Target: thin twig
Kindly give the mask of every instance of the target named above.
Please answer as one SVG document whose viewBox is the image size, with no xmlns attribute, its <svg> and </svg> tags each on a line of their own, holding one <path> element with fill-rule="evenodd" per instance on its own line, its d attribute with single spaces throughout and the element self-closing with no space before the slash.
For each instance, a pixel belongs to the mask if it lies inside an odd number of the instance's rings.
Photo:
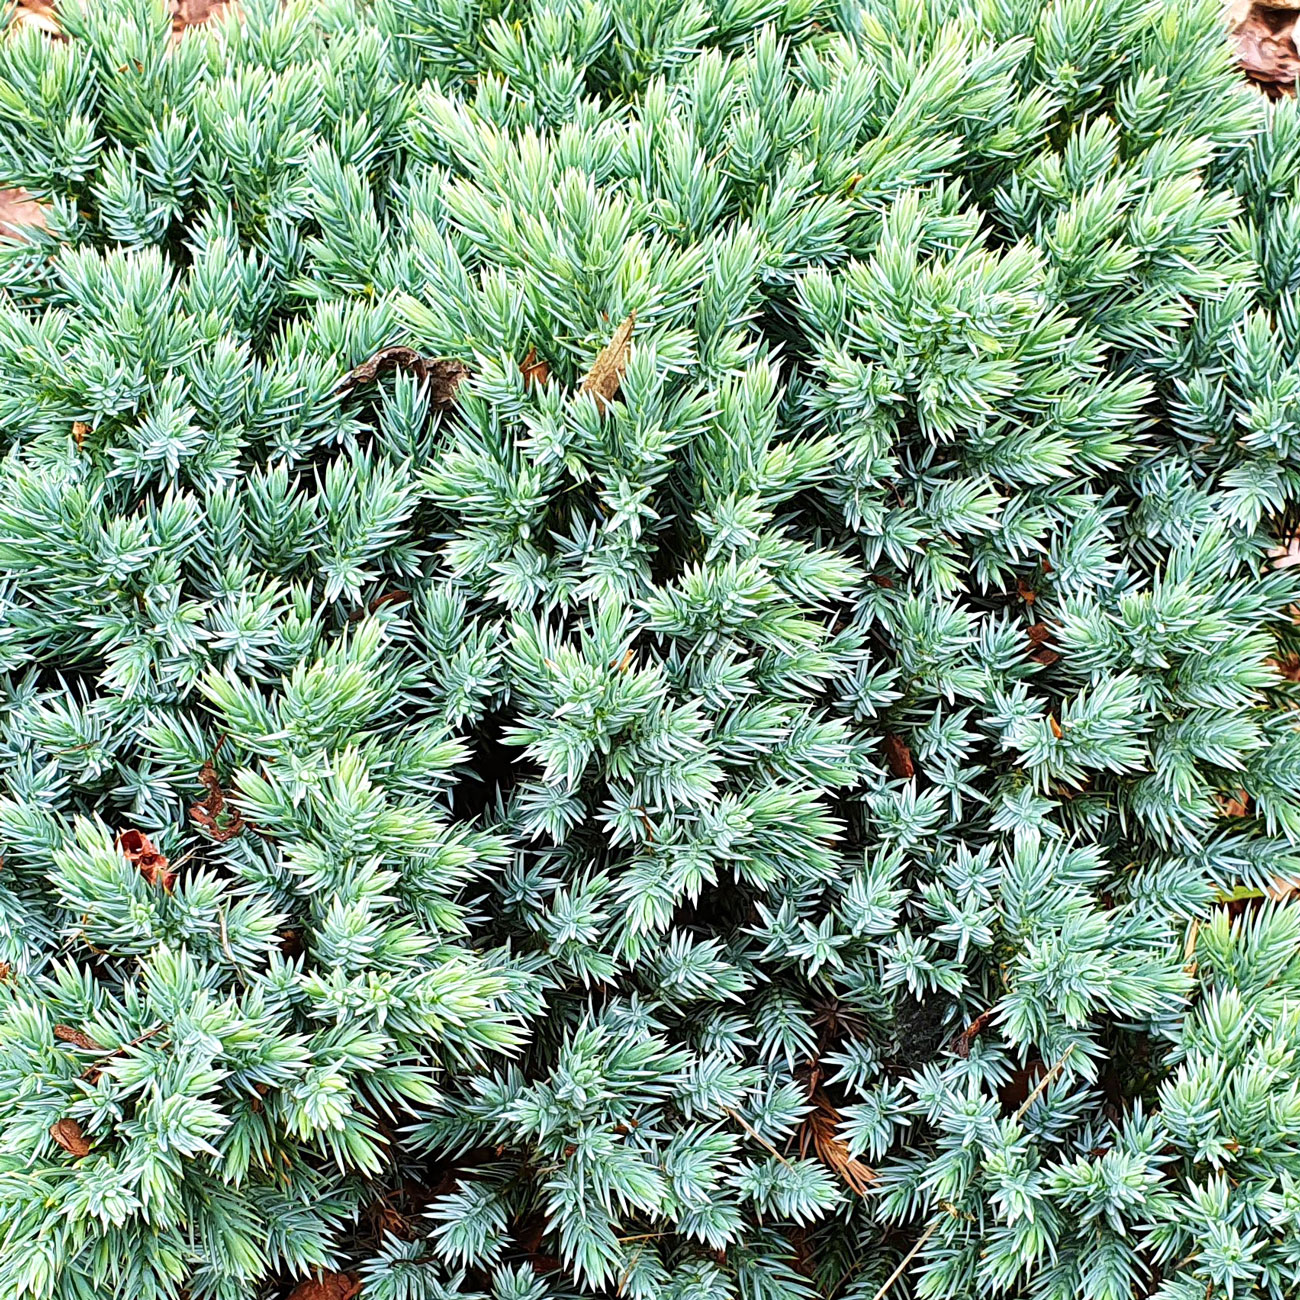
<svg viewBox="0 0 1300 1300">
<path fill-rule="evenodd" d="M 80 1077 L 85 1078 L 101 1069 L 102 1065 L 153 1037 L 166 1028 L 167 1022 L 161 1022 L 138 1037 L 107 1052 L 89 1065 Z"/>
<path fill-rule="evenodd" d="M 789 1161 L 766 1139 L 754 1129 L 738 1114 L 728 1107 L 723 1107 L 724 1112 L 738 1124 L 750 1137 L 761 1145 L 783 1165 L 788 1169 L 794 1168 Z"/>
<path fill-rule="evenodd" d="M 1062 1068 L 1074 1050 L 1077 1044 L 1071 1043 L 1058 1061 L 1043 1076 L 1016 1112 L 1013 1118 L 1018 1122 L 1049 1085 L 1052 1080 Z"/>
<path fill-rule="evenodd" d="M 920 1251 L 942 1222 L 942 1218 L 935 1218 L 921 1236 L 875 1294 L 872 1300 L 882 1300 L 893 1285 L 903 1274 L 913 1259 Z"/>
</svg>

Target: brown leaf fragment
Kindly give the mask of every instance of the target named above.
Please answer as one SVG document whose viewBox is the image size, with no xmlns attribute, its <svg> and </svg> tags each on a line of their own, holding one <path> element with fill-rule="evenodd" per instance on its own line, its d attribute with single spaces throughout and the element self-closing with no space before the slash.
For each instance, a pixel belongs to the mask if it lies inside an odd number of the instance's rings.
<svg viewBox="0 0 1300 1300">
<path fill-rule="evenodd" d="M 630 355 L 630 342 L 635 325 L 635 312 L 632 312 L 618 327 L 608 345 L 598 354 L 591 368 L 580 384 L 580 392 L 589 393 L 596 397 L 598 406 L 603 411 L 618 394 Z"/>
<path fill-rule="evenodd" d="M 208 792 L 205 799 L 190 807 L 189 812 L 192 821 L 207 831 L 211 838 L 218 842 L 226 842 L 238 835 L 246 825 L 236 809 L 227 810 L 227 801 L 213 762 L 208 760 L 201 767 L 199 777 L 201 783 Z"/>
<path fill-rule="evenodd" d="M 387 605 L 410 599 L 410 593 L 400 589 L 394 589 L 373 598 L 364 608 L 359 608 L 349 613 L 348 618 L 349 622 L 357 622 Z"/>
<path fill-rule="evenodd" d="M 1267 555 L 1271 562 L 1272 569 L 1285 569 L 1300 564 L 1300 536 L 1292 535 L 1285 544 L 1269 549 Z"/>
<path fill-rule="evenodd" d="M 1018 579 L 1016 585 L 1018 596 L 1031 606 L 1037 598 L 1037 593 L 1024 579 Z"/>
<path fill-rule="evenodd" d="M 225 0 L 171 0 L 170 7 L 173 26 L 173 42 L 179 41 L 186 30 L 191 27 L 204 25 L 228 9 L 238 13 L 238 6 Z"/>
<path fill-rule="evenodd" d="M 1044 666 L 1049 666 L 1060 659 L 1060 654 L 1050 648 L 1051 630 L 1046 623 L 1040 622 L 1032 625 L 1027 629 L 1029 645 L 1029 658 Z"/>
<path fill-rule="evenodd" d="M 127 859 L 134 865 L 142 854 L 153 851 L 153 847 L 147 836 L 135 829 L 130 829 L 120 832 L 117 838 L 117 845 Z"/>
<path fill-rule="evenodd" d="M 423 378 L 428 382 L 431 404 L 435 410 L 445 410 L 453 404 L 458 386 L 470 373 L 469 368 L 459 361 L 448 359 L 436 359 L 426 362 Z"/>
<path fill-rule="evenodd" d="M 362 1280 L 355 1274 L 323 1271 L 318 1274 L 299 1283 L 289 1294 L 286 1300 L 351 1300 L 362 1291 Z"/>
<path fill-rule="evenodd" d="M 544 386 L 549 379 L 550 371 L 548 363 L 543 359 L 538 358 L 535 346 L 530 348 L 521 366 L 526 388 L 533 389 Z"/>
<path fill-rule="evenodd" d="M 102 1052 L 108 1050 L 79 1029 L 58 1023 L 53 1030 L 55 1038 L 61 1041 L 70 1043 L 78 1048 Z"/>
<path fill-rule="evenodd" d="M 1053 716 L 1049 716 L 1048 720 L 1050 728 L 1054 737 L 1059 740 L 1063 738 L 1063 730 L 1057 719 Z"/>
<path fill-rule="evenodd" d="M 1282 659 L 1272 659 L 1267 662 L 1274 667 L 1283 679 L 1293 682 L 1300 682 L 1300 656 L 1290 655 Z"/>
<path fill-rule="evenodd" d="M 963 1059 L 967 1059 L 970 1055 L 971 1047 L 976 1037 L 980 1034 L 990 1021 L 994 1013 L 994 1008 L 990 1008 L 978 1016 L 962 1031 L 955 1036 L 950 1045 L 950 1050 Z"/>
<path fill-rule="evenodd" d="M 75 1119 L 64 1118 L 55 1122 L 49 1130 L 51 1135 L 59 1146 L 75 1157 L 83 1157 L 89 1154 L 90 1146 L 83 1134 L 80 1126 Z"/>
<path fill-rule="evenodd" d="M 8 962 L 0 962 L 0 983 L 8 982 L 12 977 L 12 968 Z"/>
<path fill-rule="evenodd" d="M 24 190 L 18 189 L 0 189 L 0 237 L 20 236 L 27 229 L 42 229 L 46 228 L 45 207 Z"/>
<path fill-rule="evenodd" d="M 1255 3 L 1236 3 L 1230 9 L 1228 21 L 1236 46 L 1238 63 L 1247 76 L 1274 99 L 1285 93 L 1293 93 L 1300 66 L 1300 54 L 1297 50 L 1295 28 L 1298 15 L 1295 5 L 1273 3 L 1268 0 L 1255 0 Z"/>
<path fill-rule="evenodd" d="M 1223 816 L 1233 818 L 1248 816 L 1250 797 L 1245 790 L 1239 789 L 1234 795 L 1216 794 L 1215 799 Z"/>
<path fill-rule="evenodd" d="M 78 450 L 83 449 L 86 436 L 93 430 L 90 425 L 81 421 L 74 421 L 72 427 L 72 435 Z"/>
<path fill-rule="evenodd" d="M 404 346 L 393 346 L 381 350 L 365 362 L 353 369 L 336 391 L 343 394 L 360 385 L 373 382 L 382 374 L 394 370 L 409 372 L 428 385 L 431 404 L 435 409 L 444 410 L 452 405 L 458 385 L 470 374 L 468 367 L 458 360 L 422 357 L 415 349 Z"/>
<path fill-rule="evenodd" d="M 152 886 L 160 886 L 165 892 L 172 893 L 177 877 L 177 873 L 168 869 L 168 859 L 162 854 L 143 855 L 137 864 L 143 878 Z"/>
<path fill-rule="evenodd" d="M 841 1117 L 821 1087 L 815 1087 L 812 1097 L 814 1108 L 802 1123 L 800 1131 L 800 1156 L 805 1157 L 810 1146 L 820 1162 L 837 1175 L 856 1194 L 866 1197 L 871 1186 L 878 1179 L 875 1171 L 852 1155 L 849 1146 L 838 1134 L 838 1126 Z"/>
<path fill-rule="evenodd" d="M 381 350 L 352 370 L 345 381 L 347 387 L 373 382 L 383 373 L 398 369 L 420 374 L 424 360 L 415 349 L 404 346 L 392 346 Z"/>
<path fill-rule="evenodd" d="M 914 766 L 910 749 L 900 737 L 889 733 L 884 738 L 884 748 L 886 760 L 891 773 L 896 777 L 902 779 L 910 779 L 914 774 Z"/>
<path fill-rule="evenodd" d="M 160 886 L 167 892 L 171 892 L 177 878 L 177 873 L 169 869 L 169 859 L 164 855 L 159 853 L 148 837 L 138 830 L 130 829 L 119 833 L 117 843 L 127 860 L 138 869 L 142 877 L 151 885 Z"/>
</svg>

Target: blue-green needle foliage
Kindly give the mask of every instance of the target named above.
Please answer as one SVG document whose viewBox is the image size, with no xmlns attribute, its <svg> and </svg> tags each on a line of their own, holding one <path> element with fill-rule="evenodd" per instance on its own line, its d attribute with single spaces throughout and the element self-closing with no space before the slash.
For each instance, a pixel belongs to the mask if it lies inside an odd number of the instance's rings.
<svg viewBox="0 0 1300 1300">
<path fill-rule="evenodd" d="M 62 11 L 67 41 L 15 27 L 0 39 L 0 179 L 47 204 L 46 226 L 0 250 L 0 1300 L 259 1300 L 322 1271 L 351 1274 L 364 1300 L 870 1300 L 902 1264 L 890 1294 L 941 1300 L 1280 1300 L 1300 1294 L 1300 904 L 1280 898 L 1300 871 L 1300 732 L 1294 691 L 1296 570 L 1270 559 L 1300 497 L 1300 113 L 1238 85 L 1214 0 L 259 0 L 174 44 L 162 6 L 102 0 Z"/>
</svg>

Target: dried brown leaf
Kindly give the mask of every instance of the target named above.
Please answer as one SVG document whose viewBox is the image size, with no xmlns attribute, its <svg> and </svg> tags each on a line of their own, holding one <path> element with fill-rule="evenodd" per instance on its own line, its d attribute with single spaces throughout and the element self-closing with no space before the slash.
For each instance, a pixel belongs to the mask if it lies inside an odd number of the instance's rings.
<svg viewBox="0 0 1300 1300">
<path fill-rule="evenodd" d="M 213 762 L 208 760 L 201 767 L 199 777 L 201 783 L 208 792 L 205 799 L 190 807 L 189 812 L 192 821 L 207 831 L 211 838 L 218 842 L 226 842 L 240 834 L 246 825 L 237 809 L 227 810 L 227 800 Z"/>
<path fill-rule="evenodd" d="M 89 1154 L 90 1146 L 83 1134 L 80 1126 L 75 1119 L 64 1118 L 54 1122 L 49 1131 L 58 1145 L 75 1157 L 83 1157 Z"/>
<path fill-rule="evenodd" d="M 431 406 L 442 411 L 452 405 L 458 386 L 470 373 L 468 367 L 458 360 L 422 357 L 415 349 L 404 346 L 393 346 L 381 350 L 349 373 L 337 391 L 343 394 L 360 385 L 373 382 L 382 374 L 394 370 L 405 370 L 428 384 Z"/>
<path fill-rule="evenodd" d="M 548 363 L 543 359 L 538 359 L 536 347 L 531 347 L 521 366 L 526 388 L 532 389 L 543 386 L 549 381 L 550 371 Z"/>
<path fill-rule="evenodd" d="M 994 1014 L 994 1008 L 990 1008 L 978 1016 L 962 1031 L 951 1041 L 950 1050 L 963 1059 L 967 1059 L 970 1054 L 971 1047 L 975 1039 L 987 1025 Z"/>
<path fill-rule="evenodd" d="M 1294 6 L 1285 7 L 1257 1 L 1248 5 L 1234 4 L 1229 13 L 1229 23 L 1236 46 L 1238 63 L 1247 76 L 1275 96 L 1285 91 L 1293 91 L 1300 68 L 1300 54 L 1297 50 L 1295 28 L 1298 15 Z"/>
<path fill-rule="evenodd" d="M 170 893 L 177 878 L 177 873 L 169 869 L 169 859 L 161 854 L 143 832 L 135 829 L 129 829 L 119 833 L 117 841 L 119 848 L 130 863 L 135 866 L 148 884 L 161 887 Z"/>
<path fill-rule="evenodd" d="M 225 0 L 170 0 L 173 25 L 173 41 L 179 40 L 186 30 L 191 27 L 204 25 L 227 10 L 238 13 L 238 6 L 229 3 Z"/>
<path fill-rule="evenodd" d="M 470 374 L 469 368 L 459 361 L 450 359 L 436 359 L 425 362 L 423 377 L 428 382 L 431 405 L 438 410 L 445 410 L 453 404 L 458 387 Z"/>
<path fill-rule="evenodd" d="M 46 227 L 46 207 L 21 188 L 0 190 L 0 237 L 19 237 L 26 229 L 42 229 Z"/>
<path fill-rule="evenodd" d="M 599 353 L 590 370 L 580 383 L 580 392 L 589 393 L 596 397 L 598 405 L 602 411 L 611 403 L 618 394 L 630 355 L 630 343 L 635 325 L 635 312 L 632 312 L 618 327 L 608 345 Z"/>
<path fill-rule="evenodd" d="M 290 1293 L 286 1300 L 351 1300 L 361 1292 L 362 1282 L 356 1274 L 323 1271 L 317 1275 L 307 1279 L 297 1285 Z"/>
<path fill-rule="evenodd" d="M 108 1050 L 82 1031 L 68 1025 L 56 1024 L 53 1030 L 55 1038 L 61 1041 L 70 1043 L 78 1048 L 102 1052 Z"/>
<path fill-rule="evenodd" d="M 30 4 L 24 4 L 17 7 L 13 19 L 14 26 L 33 27 L 56 40 L 66 39 L 52 8 L 38 8 Z"/>
<path fill-rule="evenodd" d="M 1244 790 L 1239 789 L 1234 795 L 1216 794 L 1215 798 L 1221 813 L 1225 817 L 1237 818 L 1247 816 L 1249 809 L 1249 794 Z"/>
<path fill-rule="evenodd" d="M 888 733 L 883 742 L 886 760 L 891 773 L 896 777 L 902 779 L 910 779 L 914 774 L 914 765 L 910 749 L 900 737 Z"/>
</svg>

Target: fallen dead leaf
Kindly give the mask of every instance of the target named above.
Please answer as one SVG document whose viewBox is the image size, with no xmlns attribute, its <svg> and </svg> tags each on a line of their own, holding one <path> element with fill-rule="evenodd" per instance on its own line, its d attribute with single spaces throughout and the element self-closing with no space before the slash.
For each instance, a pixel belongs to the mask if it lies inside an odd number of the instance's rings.
<svg viewBox="0 0 1300 1300">
<path fill-rule="evenodd" d="M 458 360 L 422 357 L 415 349 L 404 346 L 393 346 L 382 350 L 351 371 L 336 391 L 343 393 L 363 384 L 374 382 L 379 375 L 397 369 L 409 372 L 428 384 L 431 403 L 435 409 L 446 409 L 453 403 L 458 385 L 471 374 L 468 367 Z"/>
<path fill-rule="evenodd" d="M 49 1130 L 51 1135 L 59 1146 L 75 1157 L 83 1157 L 89 1154 L 90 1146 L 83 1134 L 80 1126 L 76 1120 L 69 1118 L 64 1118 L 55 1122 Z"/>
<path fill-rule="evenodd" d="M 581 382 L 579 391 L 596 397 L 598 406 L 603 412 L 618 394 L 630 355 L 630 342 L 635 325 L 635 312 L 632 312 L 618 327 L 609 343 L 597 356 L 590 370 Z"/>
<path fill-rule="evenodd" d="M 531 347 L 521 366 L 526 387 L 531 389 L 545 385 L 549 378 L 550 371 L 548 363 L 543 359 L 538 359 L 536 347 Z"/>
<path fill-rule="evenodd" d="M 173 24 L 173 40 L 179 40 L 187 28 L 198 26 L 202 26 L 228 9 L 237 12 L 237 7 L 226 0 L 171 0 L 171 9 Z"/>
<path fill-rule="evenodd" d="M 971 1047 L 975 1039 L 983 1030 L 994 1015 L 995 1008 L 989 1008 L 974 1019 L 964 1030 L 957 1034 L 950 1044 L 950 1050 L 963 1059 L 969 1059 Z"/>
<path fill-rule="evenodd" d="M 1216 794 L 1215 798 L 1223 816 L 1235 818 L 1247 816 L 1249 809 L 1249 796 L 1245 790 L 1239 790 L 1233 795 Z"/>
<path fill-rule="evenodd" d="M 70 1043 L 75 1046 L 84 1050 L 104 1051 L 108 1050 L 87 1035 L 82 1031 L 63 1024 L 56 1024 L 53 1030 L 55 1038 L 61 1041 Z"/>
<path fill-rule="evenodd" d="M 1232 0 L 1226 11 L 1226 22 L 1236 46 L 1238 62 L 1246 76 L 1273 98 L 1294 92 L 1297 75 L 1300 70 L 1300 56 L 1296 43 L 1296 23 L 1300 13 L 1295 4 L 1280 0 Z"/>
<path fill-rule="evenodd" d="M 887 763 L 892 774 L 899 779 L 910 779 L 914 774 L 914 765 L 910 749 L 900 737 L 890 734 L 884 737 L 884 747 Z"/>
<path fill-rule="evenodd" d="M 200 769 L 199 780 L 208 792 L 205 799 L 190 807 L 189 814 L 192 820 L 208 832 L 212 839 L 220 843 L 226 842 L 241 833 L 246 825 L 237 810 L 227 810 L 226 796 L 213 763 L 207 760 Z"/>
<path fill-rule="evenodd" d="M 21 236 L 26 229 L 46 229 L 45 206 L 21 189 L 0 190 L 0 236 Z"/>
<path fill-rule="evenodd" d="M 289 1294 L 286 1300 L 350 1300 L 361 1293 L 362 1283 L 358 1275 L 324 1271 L 314 1277 L 309 1278 L 298 1284 Z"/>
<path fill-rule="evenodd" d="M 164 855 L 159 853 L 148 837 L 138 830 L 130 829 L 120 833 L 117 842 L 119 848 L 130 863 L 138 869 L 142 877 L 151 885 L 159 885 L 170 894 L 177 878 L 177 873 L 169 869 L 169 859 Z"/>
</svg>

